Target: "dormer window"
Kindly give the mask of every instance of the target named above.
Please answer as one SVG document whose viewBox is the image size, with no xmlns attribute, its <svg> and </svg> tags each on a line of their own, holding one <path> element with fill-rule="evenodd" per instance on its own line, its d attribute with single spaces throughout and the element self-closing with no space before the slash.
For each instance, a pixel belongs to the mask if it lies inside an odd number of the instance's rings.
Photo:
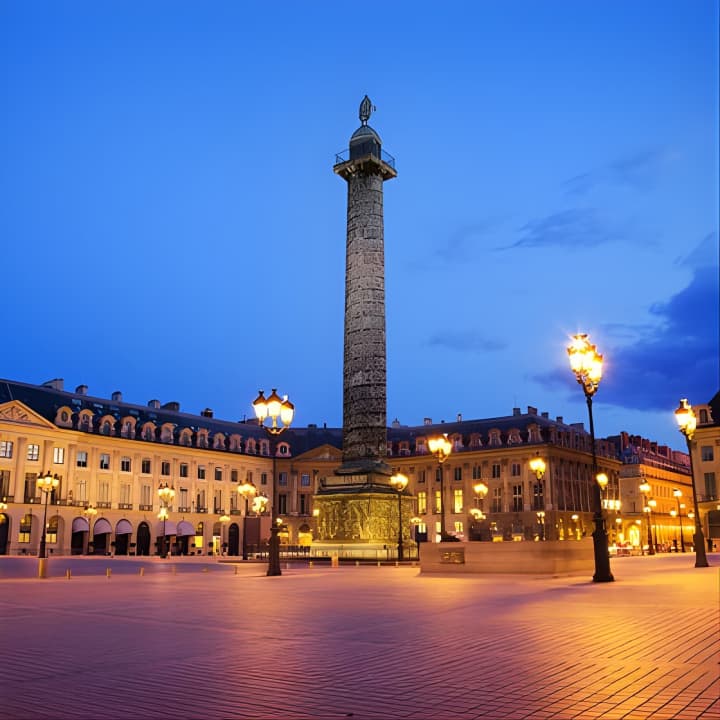
<svg viewBox="0 0 720 720">
<path fill-rule="evenodd" d="M 522 442 L 519 429 L 515 428 L 510 428 L 508 435 L 508 441 L 507 439 L 508 444 L 517 444 Z"/>
<path fill-rule="evenodd" d="M 260 441 L 260 454 L 266 456 L 270 455 L 270 445 L 269 440 L 265 439 Z"/>
<path fill-rule="evenodd" d="M 489 446 L 500 446 L 502 443 L 501 438 L 501 434 L 499 429 L 491 429 L 489 432 Z"/>
<path fill-rule="evenodd" d="M 216 433 L 213 440 L 213 449 L 217 449 L 224 450 L 225 448 L 225 436 L 221 433 Z"/>
<path fill-rule="evenodd" d="M 246 452 L 249 454 L 256 454 L 257 450 L 256 447 L 256 443 L 255 439 L 251 438 L 247 441 L 246 446 Z"/>
</svg>

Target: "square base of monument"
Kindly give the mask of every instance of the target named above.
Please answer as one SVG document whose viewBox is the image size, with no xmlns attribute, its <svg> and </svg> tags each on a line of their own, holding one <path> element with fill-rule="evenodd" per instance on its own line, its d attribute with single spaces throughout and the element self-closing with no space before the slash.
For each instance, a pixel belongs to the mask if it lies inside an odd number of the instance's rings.
<svg viewBox="0 0 720 720">
<path fill-rule="evenodd" d="M 423 543 L 420 552 L 420 573 L 477 574 L 585 575 L 592 576 L 594 571 L 594 560 L 593 539 L 589 537 L 578 540 L 557 541 L 487 542 L 461 542 Z"/>
</svg>

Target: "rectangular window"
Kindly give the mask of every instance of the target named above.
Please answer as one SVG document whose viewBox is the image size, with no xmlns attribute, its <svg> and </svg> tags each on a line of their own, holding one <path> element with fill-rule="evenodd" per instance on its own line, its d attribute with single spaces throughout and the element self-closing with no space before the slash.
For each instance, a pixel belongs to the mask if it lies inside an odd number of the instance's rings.
<svg viewBox="0 0 720 720">
<path fill-rule="evenodd" d="M 443 474 L 443 470 L 442 466 L 438 466 L 435 471 L 436 477 L 436 482 L 438 482 L 442 481 Z"/>
<path fill-rule="evenodd" d="M 455 521 L 454 524 L 454 530 L 456 534 L 462 534 L 464 531 L 464 523 L 461 521 Z"/>
<path fill-rule="evenodd" d="M 88 453 L 85 451 L 78 451 L 76 454 L 76 463 L 77 467 L 86 468 L 88 465 Z"/>
<path fill-rule="evenodd" d="M 129 508 L 131 505 L 131 487 L 132 487 L 130 483 L 120 483 L 120 498 L 119 503 L 122 508 Z"/>
<path fill-rule="evenodd" d="M 24 502 L 29 503 L 34 502 L 41 492 L 37 487 L 37 473 L 25 473 Z"/>
<path fill-rule="evenodd" d="M 98 503 L 108 504 L 111 502 L 110 495 L 110 482 L 106 481 L 100 481 L 98 484 Z"/>
<path fill-rule="evenodd" d="M 10 471 L 4 470 L 0 470 L 0 498 L 6 498 L 9 494 L 10 475 Z"/>
<path fill-rule="evenodd" d="M 435 493 L 435 513 L 441 513 L 442 511 L 442 501 L 441 494 L 440 490 L 436 490 Z"/>
<path fill-rule="evenodd" d="M 206 470 L 205 466 L 201 465 L 198 465 L 197 472 L 197 479 L 200 480 L 205 480 L 206 478 Z"/>
<path fill-rule="evenodd" d="M 100 455 L 99 466 L 100 470 L 106 470 L 110 469 L 110 455 L 105 453 Z"/>
<path fill-rule="evenodd" d="M 278 496 L 278 514 L 282 515 L 283 514 L 287 514 L 287 493 L 280 493 Z"/>
<path fill-rule="evenodd" d="M 121 464 L 120 470 L 123 472 L 131 472 L 131 459 L 128 457 L 123 457 L 122 456 L 120 466 Z"/>
<path fill-rule="evenodd" d="M 300 485 L 303 487 L 310 487 L 310 474 L 308 473 L 302 473 L 301 476 L 300 481 Z"/>
<path fill-rule="evenodd" d="M 162 461 L 161 464 L 161 475 L 164 476 L 169 476 L 171 473 L 171 463 L 168 461 Z"/>
<path fill-rule="evenodd" d="M 462 481 L 462 467 L 455 467 L 454 470 L 454 480 L 457 481 Z"/>
<path fill-rule="evenodd" d="M 222 490 L 215 490 L 214 495 L 214 511 L 217 515 L 224 511 L 222 501 Z"/>
<path fill-rule="evenodd" d="M 708 473 L 704 473 L 704 480 L 705 486 L 706 500 L 717 500 L 717 495 L 716 478 L 714 472 L 710 472 Z"/>
<path fill-rule="evenodd" d="M 425 483 L 426 481 L 426 472 L 425 470 L 421 470 L 418 474 L 418 483 Z"/>
<path fill-rule="evenodd" d="M 308 512 L 309 503 L 308 500 L 308 495 L 304 493 L 300 493 L 299 498 L 300 504 L 299 511 L 301 515 L 306 515 Z"/>
<path fill-rule="evenodd" d="M 39 460 L 39 445 L 35 444 L 29 444 L 27 447 L 27 461 L 35 461 Z"/>
<path fill-rule="evenodd" d="M 76 499 L 79 503 L 83 504 L 88 501 L 88 495 L 87 491 L 88 485 L 87 481 L 83 479 L 79 479 L 76 484 L 76 492 L 77 496 Z"/>
<path fill-rule="evenodd" d="M 544 483 L 538 482 L 533 485 L 533 510 L 544 510 Z"/>
<path fill-rule="evenodd" d="M 453 512 L 456 514 L 462 513 L 463 509 L 463 489 L 454 489 L 453 492 Z"/>
<path fill-rule="evenodd" d="M 223 480 L 223 475 L 222 468 L 216 467 L 214 469 L 214 480 L 219 482 Z"/>
<path fill-rule="evenodd" d="M 519 477 L 521 474 L 521 465 L 518 463 L 512 463 L 511 466 L 511 476 L 515 477 Z"/>
<path fill-rule="evenodd" d="M 152 489 L 149 484 L 143 484 L 141 487 L 141 494 L 140 509 L 147 509 L 152 510 L 153 498 Z"/>
<path fill-rule="evenodd" d="M 496 463 L 495 462 L 492 466 L 492 478 L 496 479 L 501 477 L 501 468 L 500 464 Z"/>
<path fill-rule="evenodd" d="M 28 514 L 23 516 L 19 526 L 18 541 L 20 543 L 29 543 L 31 534 L 32 524 L 32 515 Z"/>
<path fill-rule="evenodd" d="M 151 474 L 151 460 L 149 459 L 143 459 L 141 463 L 141 470 L 142 474 Z"/>
<path fill-rule="evenodd" d="M 232 469 L 231 472 L 230 476 L 231 482 L 237 483 L 239 481 L 238 476 L 238 470 L 236 469 Z"/>
<path fill-rule="evenodd" d="M 502 487 L 497 487 L 493 489 L 492 502 L 492 513 L 499 513 L 503 511 L 502 506 Z"/>
<path fill-rule="evenodd" d="M 473 480 L 477 480 L 482 479 L 482 473 L 481 466 L 479 465 L 474 465 L 472 471 L 472 478 Z"/>
<path fill-rule="evenodd" d="M 246 476 L 247 482 L 252 483 L 253 483 L 253 473 L 252 471 L 248 471 Z"/>
<path fill-rule="evenodd" d="M 513 485 L 513 508 L 512 508 L 514 512 L 523 512 L 523 487 L 520 483 L 519 485 Z"/>
<path fill-rule="evenodd" d="M 62 447 L 53 447 L 53 460 L 54 464 L 64 464 L 64 459 L 65 449 Z"/>
<path fill-rule="evenodd" d="M 417 493 L 418 510 L 418 514 L 425 514 L 427 511 L 427 494 L 424 490 Z"/>
<path fill-rule="evenodd" d="M 288 473 L 286 472 L 280 472 L 279 475 L 278 484 L 281 486 L 287 486 L 288 484 Z"/>
<path fill-rule="evenodd" d="M 180 488 L 179 493 L 179 506 L 178 510 L 181 512 L 189 511 L 188 498 L 188 488 Z"/>
<path fill-rule="evenodd" d="M 189 476 L 189 465 L 186 463 L 180 463 L 179 468 L 179 476 L 182 478 L 188 478 Z"/>
<path fill-rule="evenodd" d="M 206 506 L 205 493 L 204 489 L 197 492 L 196 499 L 196 510 L 199 512 L 206 512 L 207 508 Z"/>
<path fill-rule="evenodd" d="M 267 485 L 267 473 L 263 472 L 260 477 L 261 478 L 260 481 L 261 485 Z"/>
<path fill-rule="evenodd" d="M 701 446 L 701 461 L 713 461 L 714 457 L 713 446 Z"/>
<path fill-rule="evenodd" d="M 57 544 L 57 539 L 58 525 L 59 519 L 57 514 L 50 519 L 48 521 L 46 533 L 46 542 L 52 544 Z"/>
<path fill-rule="evenodd" d="M 13 441 L 0 441 L 0 458 L 12 458 L 13 450 Z"/>
</svg>

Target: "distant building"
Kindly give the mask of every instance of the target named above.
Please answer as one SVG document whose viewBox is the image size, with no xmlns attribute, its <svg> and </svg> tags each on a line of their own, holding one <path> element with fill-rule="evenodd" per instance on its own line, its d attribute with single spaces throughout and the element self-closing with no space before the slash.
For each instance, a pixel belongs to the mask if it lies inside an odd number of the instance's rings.
<svg viewBox="0 0 720 720">
<path fill-rule="evenodd" d="M 130 404 L 116 391 L 109 400 L 91 396 L 86 385 L 67 392 L 61 379 L 38 385 L 0 380 L 0 499 L 8 506 L 0 510 L 0 554 L 37 554 L 45 499 L 35 485 L 40 472 L 57 474 L 60 486 L 48 497 L 48 547 L 54 555 L 75 553 L 158 554 L 163 531 L 158 487 L 166 483 L 176 490 L 164 528 L 172 554 L 240 554 L 243 535 L 251 550 L 259 550 L 269 535 L 270 509 L 283 521 L 282 538 L 287 550 L 310 552 L 309 546 L 323 519 L 314 514 L 316 493 L 342 462 L 342 429 L 321 427 L 291 428 L 272 438 L 257 423 L 220 420 L 208 408 L 197 414 L 182 412 L 178 403 L 153 400 L 144 405 Z M 416 538 L 433 542 L 439 538 L 440 502 L 439 471 L 444 473 L 446 529 L 465 539 L 541 540 L 580 537 L 592 533 L 590 438 L 582 423 L 571 424 L 530 407 L 502 417 L 434 423 L 429 418 L 420 426 L 403 426 L 396 420 L 387 431 L 388 465 L 409 477 L 408 490 L 414 499 L 414 523 L 404 516 L 409 553 Z M 656 514 L 659 541 L 671 543 L 676 522 L 670 515 L 673 488 L 680 488 L 690 507 L 689 457 L 625 433 L 597 441 L 599 471 L 608 474 L 608 484 L 604 492 L 610 541 L 642 544 L 644 536 L 634 529 L 642 515 L 636 479 L 646 477 L 658 502 Z M 236 488 L 247 480 L 269 499 L 265 511 L 244 520 L 244 502 Z M 442 467 L 428 451 L 427 438 L 446 432 L 454 449 Z M 717 447 L 718 425 L 710 423 L 698 427 L 698 452 L 703 458 L 703 447 Z M 717 453 L 713 450 L 713 460 L 700 460 L 697 472 L 716 473 Z M 539 455 L 547 466 L 539 479 L 528 464 Z M 488 488 L 484 499 L 473 491 L 479 481 Z M 703 506 L 709 508 L 712 487 L 706 484 Z M 720 537 L 720 527 L 710 524 L 710 533 Z M 393 544 L 384 551 L 393 558 L 397 548 Z M 89 505 L 98 511 L 94 517 L 85 512 Z"/>
</svg>

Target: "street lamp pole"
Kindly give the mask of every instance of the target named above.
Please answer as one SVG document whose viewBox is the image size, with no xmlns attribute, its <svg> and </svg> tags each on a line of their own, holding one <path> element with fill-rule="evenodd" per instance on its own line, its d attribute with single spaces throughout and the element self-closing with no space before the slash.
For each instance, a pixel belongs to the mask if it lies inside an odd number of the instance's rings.
<svg viewBox="0 0 720 720">
<path fill-rule="evenodd" d="M 428 438 L 428 446 L 430 453 L 434 455 L 438 461 L 440 481 L 440 500 L 441 522 L 440 532 L 441 542 L 455 540 L 454 536 L 450 536 L 446 533 L 445 524 L 445 502 L 443 465 L 448 458 L 452 450 L 452 444 L 448 438 L 447 432 L 440 436 Z"/>
<path fill-rule="evenodd" d="M 673 495 L 676 499 L 677 505 L 677 513 L 679 521 L 680 532 L 681 550 L 682 554 L 686 552 L 685 548 L 683 531 L 682 522 L 682 509 L 685 505 L 680 503 L 680 498 L 682 495 L 682 491 L 678 489 L 673 489 Z"/>
<path fill-rule="evenodd" d="M 264 398 L 264 391 L 260 390 L 257 398 L 252 403 L 259 424 L 269 435 L 278 435 L 291 425 L 294 414 L 294 406 L 288 399 L 286 394 L 282 399 L 278 395 L 274 387 L 269 398 Z M 275 475 L 275 457 L 273 454 L 273 502 L 271 514 L 271 534 L 268 551 L 268 565 L 267 576 L 281 576 L 279 549 L 280 543 L 278 534 L 279 528 L 275 520 L 276 498 Z M 265 420 L 271 418 L 271 427 L 265 426 Z M 277 425 L 279 417 L 281 424 Z"/>
<path fill-rule="evenodd" d="M 541 486 L 546 469 L 546 465 L 543 459 L 539 455 L 530 461 L 530 468 L 535 474 L 539 486 Z M 541 541 L 545 541 L 546 537 L 545 532 L 545 512 L 544 507 L 540 507 L 536 513 L 541 532 Z M 539 488 L 535 497 L 544 497 L 544 493 Z"/>
<path fill-rule="evenodd" d="M 41 538 L 38 556 L 38 578 L 46 578 L 47 574 L 47 554 L 46 541 L 47 519 L 47 509 L 50 493 L 57 489 L 59 482 L 57 475 L 53 475 L 49 472 L 43 473 L 37 478 L 36 485 L 45 494 L 43 520 Z"/>
<path fill-rule="evenodd" d="M 655 551 L 657 552 L 659 547 L 658 539 L 657 526 L 656 522 L 657 518 L 653 518 L 653 512 L 657 505 L 657 501 L 653 498 L 648 499 L 649 513 L 649 519 L 652 527 L 653 533 Z"/>
<path fill-rule="evenodd" d="M 90 505 L 82 511 L 86 517 L 88 524 L 87 554 L 90 554 L 90 547 L 92 543 L 92 526 L 94 518 L 97 515 L 98 511 L 93 505 Z"/>
<path fill-rule="evenodd" d="M 169 507 L 175 495 L 175 489 L 166 483 L 160 485 L 158 489 L 158 494 L 163 504 L 157 517 L 163 521 L 163 539 L 161 553 L 161 558 L 166 558 L 168 553 L 169 545 L 166 534 L 166 522 L 169 515 Z"/>
<path fill-rule="evenodd" d="M 593 517 L 594 524 L 593 539 L 595 567 L 593 582 L 610 582 L 614 580 L 610 567 L 608 540 L 603 513 L 599 486 L 597 482 L 598 470 L 596 453 L 594 424 L 592 410 L 592 398 L 598 389 L 602 374 L 603 356 L 597 352 L 596 346 L 590 343 L 587 334 L 576 334 L 567 349 L 571 368 L 584 392 L 588 409 L 592 454 L 592 476 L 591 491 L 594 508 Z"/>
<path fill-rule="evenodd" d="M 693 538 L 696 557 L 695 567 L 709 567 L 705 549 L 705 542 L 700 519 L 692 456 L 692 448 L 691 443 L 695 432 L 697 421 L 694 411 L 687 399 L 681 399 L 679 407 L 675 411 L 675 415 L 681 433 L 685 436 L 690 460 L 690 469 L 694 508 L 695 532 Z"/>
<path fill-rule="evenodd" d="M 403 540 L 402 511 L 402 495 L 409 481 L 407 476 L 401 473 L 397 473 L 390 478 L 390 483 L 394 486 L 398 493 L 398 561 L 404 561 Z"/>
<path fill-rule="evenodd" d="M 651 522 L 651 516 L 650 518 L 651 509 L 648 498 L 651 488 L 650 483 L 644 482 L 639 485 L 639 489 L 643 496 L 643 511 L 648 515 L 647 528 L 648 555 L 654 555 L 655 551 L 652 537 Z"/>
<path fill-rule="evenodd" d="M 257 496 L 257 490 L 254 484 L 250 481 L 246 479 L 242 484 L 237 487 L 237 491 L 240 496 L 244 498 L 244 511 L 243 522 L 242 545 L 242 560 L 248 560 L 247 541 L 247 535 L 246 530 L 247 524 L 247 520 L 249 513 L 249 498 Z"/>
</svg>

